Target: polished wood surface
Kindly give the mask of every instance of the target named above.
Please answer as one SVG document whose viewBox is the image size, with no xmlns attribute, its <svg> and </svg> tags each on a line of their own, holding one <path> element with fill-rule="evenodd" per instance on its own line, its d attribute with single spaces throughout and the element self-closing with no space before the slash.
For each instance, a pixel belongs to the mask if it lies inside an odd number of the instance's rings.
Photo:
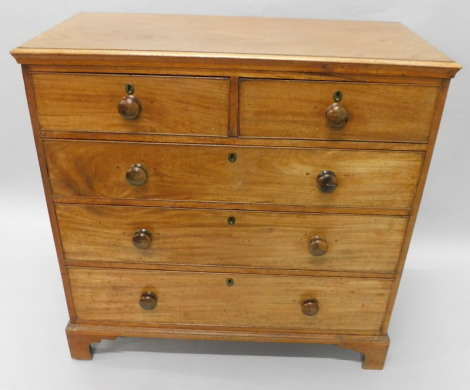
<svg viewBox="0 0 470 390">
<path fill-rule="evenodd" d="M 111 336 L 108 330 L 107 334 L 102 334 L 95 332 L 91 333 L 87 332 L 83 327 L 78 327 L 69 323 L 66 329 L 66 333 L 71 357 L 78 360 L 90 360 L 92 357 L 92 348 L 91 344 L 100 342 L 104 339 L 113 340 L 117 338 L 117 336 Z"/>
<path fill-rule="evenodd" d="M 343 215 L 327 214 L 308 214 L 206 210 L 57 204 L 56 209 L 66 262 L 83 261 L 102 261 L 122 263 L 155 263 L 275 268 L 287 270 L 294 269 L 369 272 L 394 272 L 402 244 L 403 234 L 407 224 L 407 218 L 399 217 Z M 145 250 L 138 250 L 133 243 L 135 232 L 142 229 L 151 232 L 153 239 Z M 320 256 L 313 256 L 311 252 L 311 239 L 319 235 L 329 243 L 327 252 Z M 230 216 L 237 222 L 231 226 L 227 221 Z"/>
<path fill-rule="evenodd" d="M 114 75 L 37 73 L 32 75 L 35 90 L 40 124 L 42 129 L 54 130 L 124 132 L 139 133 L 226 135 L 228 131 L 229 79 L 224 78 Z M 118 104 L 126 94 L 125 86 L 129 83 L 133 84 L 134 94 L 142 105 L 142 110 L 136 119 L 126 120 L 118 113 Z"/>
<path fill-rule="evenodd" d="M 384 367 L 385 361 L 389 347 L 390 342 L 388 336 L 384 335 L 383 338 L 369 342 L 361 340 L 354 341 L 350 341 L 343 343 L 339 343 L 338 346 L 342 348 L 347 348 L 355 350 L 363 354 L 363 363 L 362 367 L 365 369 L 382 370 Z"/>
<path fill-rule="evenodd" d="M 249 146 L 259 146 L 305 148 L 327 148 L 331 149 L 362 150 L 406 151 L 412 151 L 425 152 L 427 149 L 427 144 L 419 143 L 401 143 L 379 142 L 368 141 L 366 142 L 358 142 L 335 140 L 292 139 L 286 138 L 281 139 L 277 138 L 257 138 L 236 136 L 212 136 L 208 137 L 195 135 L 190 136 L 186 135 L 155 134 L 133 133 L 112 133 L 94 132 L 94 133 L 79 131 L 65 131 L 43 130 L 39 132 L 42 138 L 49 139 L 82 140 L 111 141 L 143 142 L 150 143 L 176 143 L 200 145 L 226 145 Z"/>
<path fill-rule="evenodd" d="M 400 257 L 397 271 L 397 275 L 394 282 L 393 291 L 387 306 L 387 310 L 384 323 L 382 330 L 382 333 L 387 333 L 393 309 L 405 264 L 406 259 L 412 236 L 414 227 L 417 219 L 419 208 L 423 193 L 435 145 L 447 95 L 449 88 L 450 80 L 444 80 L 442 86 L 441 91 L 437 105 L 435 109 L 435 115 L 430 136 L 428 147 L 423 165 L 422 172 L 418 185 L 417 192 L 414 202 L 412 211 L 406 233 L 404 243 Z"/>
<path fill-rule="evenodd" d="M 81 14 L 12 51 L 23 70 L 35 139 L 70 317 L 67 333 L 72 358 L 91 359 L 91 343 L 123 336 L 326 343 L 354 349 L 364 355 L 363 368 L 382 370 L 389 345 L 387 331 L 426 178 L 450 81 L 461 67 L 397 23 L 160 15 Z M 116 37 L 115 30 L 124 20 L 132 33 Z"/>
<path fill-rule="evenodd" d="M 426 142 L 430 130 L 439 88 L 427 86 L 417 86 L 389 84 L 342 83 L 282 80 L 242 80 L 240 88 L 240 132 L 241 136 L 262 137 L 299 138 L 354 140 Z M 325 117 L 326 111 L 333 102 L 333 93 L 341 90 L 343 97 L 340 104 L 349 112 L 349 121 L 342 128 L 332 128 Z"/>
<path fill-rule="evenodd" d="M 267 67 L 263 69 L 251 69 L 247 67 L 236 68 L 241 61 L 230 61 L 235 68 L 217 67 L 207 61 L 207 67 L 197 67 L 193 64 L 187 64 L 176 67 L 178 63 L 178 58 L 174 56 L 175 66 L 162 59 L 161 66 L 165 65 L 164 69 L 151 64 L 131 65 L 118 62 L 111 66 L 100 63 L 82 63 L 78 65 L 41 64 L 39 60 L 33 64 L 29 64 L 28 67 L 32 73 L 64 73 L 107 74 L 150 75 L 163 74 L 167 76 L 175 76 L 228 77 L 233 81 L 237 78 L 245 78 L 264 79 L 269 72 L 269 79 L 284 80 L 299 80 L 345 82 L 378 83 L 435 86 L 440 87 L 442 79 L 431 76 L 421 69 L 422 74 L 394 74 L 395 67 L 388 67 L 388 73 L 361 74 L 349 73 L 345 76 L 344 71 L 338 73 L 326 72 L 329 68 L 326 64 L 322 64 L 326 68 L 321 72 L 313 73 L 291 69 L 286 61 L 274 68 L 274 63 L 269 61 L 260 61 Z M 88 60 L 87 56 L 80 58 L 84 61 Z"/>
<path fill-rule="evenodd" d="M 76 359 L 87 360 L 92 358 L 91 344 L 99 342 L 104 339 L 114 339 L 118 337 L 171 338 L 209 340 L 220 340 L 264 342 L 301 343 L 334 344 L 341 348 L 348 348 L 353 349 L 363 354 L 363 368 L 378 370 L 383 369 L 390 341 L 388 335 L 371 336 L 367 335 L 351 335 L 293 332 L 284 332 L 272 329 L 259 331 L 254 329 L 199 327 L 149 327 L 105 325 L 75 324 L 69 323 L 66 329 L 67 336 L 72 357 Z"/>
<path fill-rule="evenodd" d="M 106 269 L 69 268 L 75 305 L 81 323 L 103 322 L 120 324 L 133 323 L 144 324 L 151 327 L 160 324 L 198 325 L 232 327 L 293 329 L 332 333 L 355 333 L 377 335 L 382 323 L 385 305 L 389 297 L 391 281 L 386 279 L 328 278 L 239 274 L 171 272 Z M 159 298 L 155 310 L 141 310 L 139 300 L 143 290 L 150 291 Z M 310 317 L 302 314 L 302 305 L 305 300 L 314 297 L 320 306 L 318 314 Z M 227 286 L 226 279 L 231 277 L 235 283 L 231 286 Z"/>
<path fill-rule="evenodd" d="M 235 210 L 276 212 L 315 213 L 323 213 L 365 215 L 409 216 L 411 210 L 407 209 L 385 209 L 366 207 L 343 208 L 339 209 L 333 205 L 329 206 L 319 206 L 299 205 L 250 203 L 228 202 L 213 202 L 178 200 L 168 200 L 152 199 L 92 198 L 77 196 L 67 196 L 53 195 L 53 201 L 57 204 L 82 204 L 89 205 L 93 204 L 98 205 L 118 205 L 151 207 L 188 208 L 202 209 Z"/>
<path fill-rule="evenodd" d="M 232 17 L 226 16 L 125 14 L 83 13 L 76 16 L 22 45 L 23 48 L 78 50 L 134 50 L 157 51 L 213 53 L 229 53 L 233 55 L 246 53 L 277 56 L 288 55 L 297 55 L 317 57 L 366 58 L 448 62 L 449 58 L 415 35 L 400 23 L 393 23 L 275 18 Z M 126 26 L 129 31 L 138 31 L 139 33 L 122 34 L 119 40 L 114 34 L 116 25 Z M 382 43 L 388 39 L 387 45 Z"/>
<path fill-rule="evenodd" d="M 459 68 L 452 60 L 418 37 L 400 23 L 269 18 L 204 16 L 84 13 L 76 16 L 15 49 L 12 53 L 20 62 L 51 62 L 51 56 L 58 63 L 73 63 L 86 61 L 87 57 L 98 63 L 108 60 L 107 65 L 111 65 L 111 60 L 118 58 L 116 65 L 123 61 L 143 64 L 155 59 L 169 57 L 175 62 L 180 57 L 191 59 L 203 58 L 207 64 L 207 59 L 249 60 L 308 62 L 342 64 L 334 70 L 352 70 L 343 64 L 353 64 L 352 69 L 364 73 L 386 65 L 391 72 L 394 67 L 407 67 L 409 73 L 413 72 L 414 68 L 423 73 L 428 69 L 434 70 L 441 68 L 440 76 L 455 74 Z M 116 35 L 116 26 L 126 26 L 126 30 L 134 33 Z"/>
<path fill-rule="evenodd" d="M 29 112 L 30 116 L 36 150 L 41 173 L 41 177 L 43 185 L 47 206 L 57 257 L 59 267 L 66 300 L 68 313 L 71 321 L 76 321 L 76 315 L 72 297 L 70 284 L 64 261 L 62 247 L 58 225 L 54 207 L 52 191 L 46 168 L 46 159 L 42 145 L 42 141 L 40 133 L 40 127 L 37 113 L 36 100 L 30 70 L 28 66 L 22 65 L 22 73 L 24 81 Z"/>
<path fill-rule="evenodd" d="M 423 157 L 421 153 L 272 148 L 171 145 L 157 145 L 153 144 L 46 140 L 44 144 L 52 188 L 55 195 L 70 196 L 182 200 L 264 203 L 344 207 L 409 208 L 414 198 Z M 148 171 L 148 179 L 144 186 L 130 186 L 125 179 L 126 170 L 131 163 L 141 163 Z M 324 193 L 316 185 L 316 175 L 326 169 L 334 170 L 339 184 L 333 193 Z M 229 154 L 236 152 L 237 161 L 233 163 L 228 161 Z"/>
</svg>

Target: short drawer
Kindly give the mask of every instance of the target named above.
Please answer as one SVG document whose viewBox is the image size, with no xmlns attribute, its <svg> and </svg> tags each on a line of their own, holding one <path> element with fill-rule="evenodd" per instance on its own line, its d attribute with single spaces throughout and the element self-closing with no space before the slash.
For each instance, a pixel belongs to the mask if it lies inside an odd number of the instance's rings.
<svg viewBox="0 0 470 390">
<path fill-rule="evenodd" d="M 61 141 L 49 140 L 44 142 L 48 171 L 54 195 L 92 197 L 205 201 L 341 207 L 359 207 L 405 209 L 410 209 L 415 193 L 423 157 L 422 152 L 407 152 L 286 148 L 182 145 L 81 141 Z M 332 193 L 322 192 L 320 184 L 324 190 L 331 190 L 332 171 L 337 179 L 337 187 Z"/>
<path fill-rule="evenodd" d="M 77 261 L 158 264 L 203 265 L 309 270 L 374 272 L 394 272 L 400 252 L 408 219 L 404 217 L 325 214 L 308 214 L 213 210 L 175 209 L 145 207 L 56 204 L 56 210 L 66 263 Z"/>
<path fill-rule="evenodd" d="M 229 81 L 225 78 L 197 77 L 76 74 L 37 73 L 32 75 L 41 129 L 51 130 L 132 133 L 189 134 L 226 136 L 228 127 L 228 111 Z M 118 104 L 126 115 L 126 120 L 118 111 Z M 128 83 L 133 90 L 128 90 Z"/>
<path fill-rule="evenodd" d="M 439 87 L 427 86 L 340 82 L 322 82 L 304 81 L 243 79 L 240 84 L 240 135 L 248 137 L 263 137 L 346 140 L 427 142 L 433 118 Z M 332 128 L 327 122 L 325 115 L 328 107 L 334 102 L 333 95 L 340 90 L 343 98 L 340 103 L 350 116 L 343 128 Z"/>
<path fill-rule="evenodd" d="M 328 333 L 348 332 L 379 334 L 393 280 L 385 279 L 335 278 L 277 275 L 264 275 L 133 270 L 74 268 L 68 268 L 74 304 L 78 319 L 81 323 L 92 322 L 161 325 L 168 324 L 186 326 L 212 326 L 244 328 L 276 328 Z"/>
</svg>

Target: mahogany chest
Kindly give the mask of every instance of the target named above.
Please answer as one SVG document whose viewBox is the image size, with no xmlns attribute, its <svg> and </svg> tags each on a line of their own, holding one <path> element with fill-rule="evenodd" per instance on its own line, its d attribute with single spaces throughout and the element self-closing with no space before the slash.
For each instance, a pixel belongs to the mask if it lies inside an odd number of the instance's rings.
<svg viewBox="0 0 470 390">
<path fill-rule="evenodd" d="M 90 344 L 123 336 L 337 344 L 364 353 L 364 368 L 382 369 L 389 344 L 387 330 L 428 170 L 449 83 L 461 67 L 398 23 L 166 15 L 80 14 L 11 51 L 22 67 L 35 140 L 70 318 L 66 331 L 72 358 L 91 359 Z"/>
</svg>

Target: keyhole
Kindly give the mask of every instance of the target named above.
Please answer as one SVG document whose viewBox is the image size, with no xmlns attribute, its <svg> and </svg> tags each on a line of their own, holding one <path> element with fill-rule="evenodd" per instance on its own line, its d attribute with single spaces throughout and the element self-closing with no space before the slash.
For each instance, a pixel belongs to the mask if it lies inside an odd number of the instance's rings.
<svg viewBox="0 0 470 390">
<path fill-rule="evenodd" d="M 134 88 L 133 84 L 128 83 L 127 85 L 126 83 L 125 89 L 126 93 L 130 95 L 133 95 L 134 93 Z"/>
<path fill-rule="evenodd" d="M 226 282 L 227 286 L 231 287 L 232 286 L 234 285 L 234 280 L 231 278 L 227 278 Z"/>
<path fill-rule="evenodd" d="M 228 154 L 228 161 L 232 163 L 233 163 L 237 160 L 237 156 L 236 153 L 232 153 L 234 152 Z"/>
<path fill-rule="evenodd" d="M 342 91 L 338 90 L 339 91 L 334 92 L 333 96 L 333 100 L 336 102 L 340 102 L 342 100 L 343 96 L 343 95 Z"/>
</svg>

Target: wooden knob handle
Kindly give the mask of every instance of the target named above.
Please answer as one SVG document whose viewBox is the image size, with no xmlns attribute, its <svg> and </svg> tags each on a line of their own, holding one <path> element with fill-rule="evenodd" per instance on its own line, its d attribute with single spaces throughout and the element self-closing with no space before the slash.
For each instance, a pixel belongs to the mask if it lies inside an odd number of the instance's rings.
<svg viewBox="0 0 470 390">
<path fill-rule="evenodd" d="M 142 309 L 147 310 L 152 310 L 156 307 L 158 298 L 157 297 L 153 292 L 149 291 L 141 294 L 141 296 L 139 300 L 139 304 Z"/>
<path fill-rule="evenodd" d="M 136 248 L 144 250 L 144 249 L 148 249 L 151 245 L 152 241 L 152 236 L 151 232 L 145 229 L 138 229 L 134 234 L 133 238 L 132 239 L 133 244 Z"/>
<path fill-rule="evenodd" d="M 349 113 L 340 102 L 335 102 L 328 107 L 325 114 L 326 120 L 329 126 L 335 129 L 340 129 L 345 126 L 349 119 Z"/>
<path fill-rule="evenodd" d="M 317 185 L 318 187 L 322 192 L 329 193 L 333 192 L 336 188 L 338 184 L 338 181 L 336 175 L 333 171 L 327 170 L 326 170 L 319 173 L 316 180 L 317 180 Z"/>
<path fill-rule="evenodd" d="M 309 298 L 302 303 L 302 311 L 304 315 L 308 316 L 312 316 L 318 313 L 319 311 L 319 305 L 317 300 L 313 298 Z"/>
<path fill-rule="evenodd" d="M 133 164 L 127 169 L 126 174 L 126 180 L 127 180 L 129 184 L 136 186 L 141 186 L 147 181 L 148 175 L 146 168 L 143 165 L 139 164 Z"/>
<path fill-rule="evenodd" d="M 138 118 L 142 108 L 141 104 L 138 98 L 133 95 L 129 95 L 122 98 L 118 104 L 118 111 L 122 118 L 129 120 L 133 120 Z"/>
<path fill-rule="evenodd" d="M 321 256 L 327 253 L 328 247 L 327 241 L 317 235 L 310 240 L 309 247 L 310 253 L 314 256 Z"/>
</svg>

